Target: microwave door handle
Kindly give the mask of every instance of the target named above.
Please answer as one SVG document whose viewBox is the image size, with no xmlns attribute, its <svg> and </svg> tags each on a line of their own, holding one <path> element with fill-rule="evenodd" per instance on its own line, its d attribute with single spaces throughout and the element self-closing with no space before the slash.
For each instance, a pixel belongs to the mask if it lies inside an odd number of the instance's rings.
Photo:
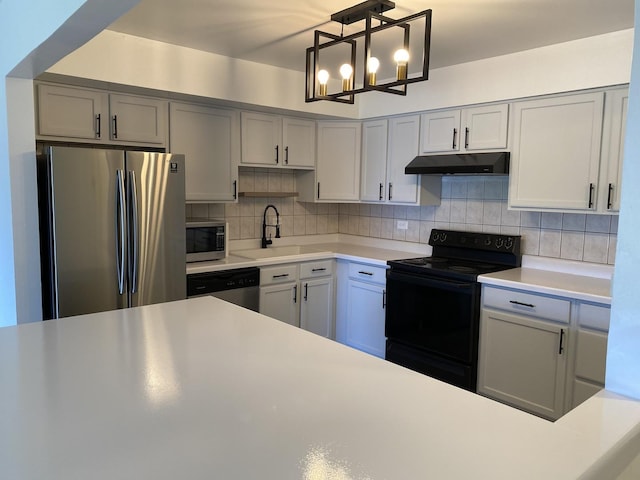
<svg viewBox="0 0 640 480">
<path fill-rule="evenodd" d="M 116 173 L 116 263 L 117 271 L 118 291 L 121 296 L 124 292 L 124 281 L 125 277 L 124 273 L 125 255 L 125 245 L 126 241 L 125 230 L 125 210 L 124 187 L 124 180 L 122 170 L 117 170 Z"/>
<path fill-rule="evenodd" d="M 129 171 L 129 177 L 131 213 L 130 247 L 130 252 L 132 252 L 132 256 L 130 259 L 129 269 L 131 278 L 130 282 L 132 295 L 137 292 L 138 280 L 138 259 L 139 255 L 138 248 L 138 204 L 135 171 Z"/>
</svg>

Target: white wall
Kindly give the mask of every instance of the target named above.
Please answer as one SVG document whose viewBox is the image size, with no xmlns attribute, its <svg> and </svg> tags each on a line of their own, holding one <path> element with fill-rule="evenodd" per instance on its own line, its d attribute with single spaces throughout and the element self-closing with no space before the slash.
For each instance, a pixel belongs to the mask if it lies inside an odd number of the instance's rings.
<svg viewBox="0 0 640 480">
<path fill-rule="evenodd" d="M 408 85 L 408 96 L 400 97 L 374 92 L 361 95 L 360 116 L 365 118 L 435 109 L 451 106 L 466 105 L 605 86 L 628 83 L 630 78 L 633 43 L 633 29 L 630 29 L 482 60 L 429 71 L 429 81 Z"/>
<path fill-rule="evenodd" d="M 105 30 L 89 42 L 50 68 L 49 73 L 158 90 L 273 108 L 353 118 L 358 115 L 357 104 L 349 105 L 326 102 L 305 103 L 304 73 L 230 58 L 215 54 L 178 46 L 121 33 Z"/>
<path fill-rule="evenodd" d="M 65 55 L 85 42 L 134 5 L 139 0 L 124 0 L 117 2 L 104 2 L 100 0 L 58 0 L 54 2 L 47 0 L 0 0 L 0 92 L 0 206 L 0 318 L 0 327 L 28 321 L 38 321 L 41 317 L 38 247 L 37 200 L 35 170 L 35 143 L 32 79 Z"/>
<path fill-rule="evenodd" d="M 607 356 L 606 387 L 618 393 L 640 399 L 640 305 L 638 297 L 638 273 L 640 269 L 640 249 L 638 239 L 640 235 L 640 195 L 637 188 L 640 183 L 640 137 L 637 133 L 640 129 L 640 38 L 635 37 L 633 63 L 626 131 L 622 184 L 621 214 L 619 220 L 619 230 L 613 292 L 612 314 Z M 636 26 L 640 20 L 640 0 L 636 0 L 635 18 Z"/>
</svg>

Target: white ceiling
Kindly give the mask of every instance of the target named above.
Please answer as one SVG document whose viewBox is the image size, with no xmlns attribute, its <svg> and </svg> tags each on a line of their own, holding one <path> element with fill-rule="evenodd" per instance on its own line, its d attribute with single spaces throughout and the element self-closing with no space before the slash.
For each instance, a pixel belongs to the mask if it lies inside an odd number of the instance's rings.
<svg viewBox="0 0 640 480">
<path fill-rule="evenodd" d="M 340 34 L 340 24 L 330 21 L 331 14 L 357 4 L 361 0 L 292 0 L 288 1 L 240 0 L 141 0 L 140 4 L 110 26 L 111 30 L 233 57 L 303 71 L 305 67 L 305 49 L 313 44 L 313 31 L 317 29 L 336 34 Z M 514 52 L 633 27 L 634 0 L 395 0 L 396 8 L 385 13 L 388 17 L 399 18 L 430 8 L 433 12 L 430 67 L 436 68 Z M 358 22 L 345 29 L 345 33 L 362 30 L 364 22 Z"/>
</svg>

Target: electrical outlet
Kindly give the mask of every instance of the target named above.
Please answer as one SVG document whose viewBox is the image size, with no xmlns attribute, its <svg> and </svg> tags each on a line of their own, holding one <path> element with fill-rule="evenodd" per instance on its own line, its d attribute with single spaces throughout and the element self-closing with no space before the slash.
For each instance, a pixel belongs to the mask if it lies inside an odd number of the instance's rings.
<svg viewBox="0 0 640 480">
<path fill-rule="evenodd" d="M 402 230 L 407 230 L 408 228 L 408 221 L 404 220 L 398 220 L 397 223 L 397 229 Z"/>
</svg>

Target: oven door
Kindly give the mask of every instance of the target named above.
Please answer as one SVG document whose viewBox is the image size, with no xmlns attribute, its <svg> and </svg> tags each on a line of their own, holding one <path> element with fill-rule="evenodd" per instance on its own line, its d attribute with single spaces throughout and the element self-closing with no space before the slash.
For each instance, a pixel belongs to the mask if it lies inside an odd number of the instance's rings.
<svg viewBox="0 0 640 480">
<path fill-rule="evenodd" d="M 477 363 L 477 352 L 480 299 L 480 284 L 476 282 L 465 282 L 424 276 L 391 270 L 387 271 L 387 296 L 385 333 L 390 343 L 396 342 L 449 360 L 469 365 Z"/>
</svg>

